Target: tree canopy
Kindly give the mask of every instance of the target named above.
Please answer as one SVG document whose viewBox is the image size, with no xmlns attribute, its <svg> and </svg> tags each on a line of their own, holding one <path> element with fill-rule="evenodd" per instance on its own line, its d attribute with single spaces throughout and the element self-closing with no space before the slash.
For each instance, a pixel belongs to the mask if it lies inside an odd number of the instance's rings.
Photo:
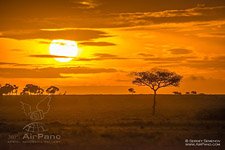
<svg viewBox="0 0 225 150">
<path fill-rule="evenodd" d="M 44 91 L 45 90 L 36 85 L 31 84 L 27 84 L 21 93 L 21 95 L 32 94 L 32 93 L 35 94 L 42 95 Z"/>
<path fill-rule="evenodd" d="M 153 91 L 157 91 L 160 88 L 170 86 L 178 86 L 182 78 L 183 77 L 173 72 L 171 72 L 167 70 L 153 70 L 151 71 L 139 72 L 135 72 L 131 73 L 135 76 L 135 78 L 132 83 L 141 86 L 146 86 L 150 87 Z"/>
<path fill-rule="evenodd" d="M 58 90 L 59 92 L 59 88 L 55 86 L 50 86 L 50 87 L 46 89 L 46 92 L 49 94 L 55 94 Z"/>
</svg>

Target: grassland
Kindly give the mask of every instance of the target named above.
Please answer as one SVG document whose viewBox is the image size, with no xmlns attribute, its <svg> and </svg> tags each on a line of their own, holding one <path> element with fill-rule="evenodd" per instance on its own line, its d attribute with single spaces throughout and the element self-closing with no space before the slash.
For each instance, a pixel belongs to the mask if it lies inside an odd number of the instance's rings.
<svg viewBox="0 0 225 150">
<path fill-rule="evenodd" d="M 63 149 L 86 150 L 150 150 L 148 149 L 158 150 L 163 149 L 168 150 L 193 149 L 195 148 L 185 146 L 185 139 L 217 139 L 221 140 L 221 146 L 217 147 L 197 147 L 197 149 L 223 149 L 225 137 L 225 96 L 221 95 L 157 95 L 157 111 L 155 116 L 151 115 L 152 107 L 152 95 L 69 95 L 65 96 L 53 96 L 50 111 L 46 115 L 43 121 L 48 129 L 48 133 L 57 134 L 62 136 L 60 143 L 54 144 L 8 144 L 8 135 L 18 134 L 22 133 L 23 126 L 31 121 L 26 117 L 20 106 L 20 100 L 31 105 L 34 110 L 36 103 L 45 96 L 2 96 L 0 100 L 0 150 L 15 149 Z"/>
</svg>

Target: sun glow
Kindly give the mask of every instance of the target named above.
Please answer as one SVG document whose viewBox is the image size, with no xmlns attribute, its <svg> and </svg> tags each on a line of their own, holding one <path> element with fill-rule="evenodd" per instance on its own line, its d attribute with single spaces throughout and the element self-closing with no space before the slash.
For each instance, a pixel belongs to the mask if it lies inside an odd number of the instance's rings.
<svg viewBox="0 0 225 150">
<path fill-rule="evenodd" d="M 50 45 L 49 50 L 51 55 L 56 56 L 55 59 L 56 60 L 60 62 L 68 62 L 72 60 L 72 59 L 78 55 L 78 47 L 76 42 L 74 41 L 67 40 L 63 40 L 59 39 L 60 40 L 52 40 L 51 44 Z"/>
</svg>

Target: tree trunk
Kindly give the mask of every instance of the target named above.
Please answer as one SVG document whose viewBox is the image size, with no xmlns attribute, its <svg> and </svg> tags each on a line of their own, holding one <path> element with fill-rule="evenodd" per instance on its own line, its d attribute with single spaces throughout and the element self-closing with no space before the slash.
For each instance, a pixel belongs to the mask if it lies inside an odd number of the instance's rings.
<svg viewBox="0 0 225 150">
<path fill-rule="evenodd" d="M 157 95 L 156 90 L 154 90 L 153 103 L 152 109 L 153 107 L 152 112 L 153 117 L 154 116 L 156 112 L 156 93 Z"/>
</svg>

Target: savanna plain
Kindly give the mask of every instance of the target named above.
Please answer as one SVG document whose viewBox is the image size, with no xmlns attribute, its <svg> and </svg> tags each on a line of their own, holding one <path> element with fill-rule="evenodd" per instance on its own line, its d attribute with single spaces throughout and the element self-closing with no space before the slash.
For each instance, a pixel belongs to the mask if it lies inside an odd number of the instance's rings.
<svg viewBox="0 0 225 150">
<path fill-rule="evenodd" d="M 225 137 L 225 95 L 157 95 L 156 114 L 152 116 L 152 109 L 153 95 L 141 95 L 135 94 L 133 95 L 53 95 L 50 104 L 50 109 L 42 121 L 48 130 L 46 134 L 56 134 L 61 136 L 59 143 L 26 144 L 20 143 L 8 144 L 9 135 L 24 133 L 23 127 L 30 122 L 29 118 L 25 116 L 21 106 L 21 101 L 30 104 L 34 110 L 38 101 L 46 96 L 28 95 L 20 96 L 14 95 L 0 97 L 0 150 L 16 150 L 23 149 L 27 150 L 46 149 L 54 150 L 61 149 L 65 150 L 69 149 L 78 150 L 162 150 L 203 149 L 223 149 Z M 185 139 L 192 139 L 196 140 L 201 139 L 212 139 L 221 140 L 220 146 L 199 146 L 197 147 L 185 146 Z"/>
</svg>

